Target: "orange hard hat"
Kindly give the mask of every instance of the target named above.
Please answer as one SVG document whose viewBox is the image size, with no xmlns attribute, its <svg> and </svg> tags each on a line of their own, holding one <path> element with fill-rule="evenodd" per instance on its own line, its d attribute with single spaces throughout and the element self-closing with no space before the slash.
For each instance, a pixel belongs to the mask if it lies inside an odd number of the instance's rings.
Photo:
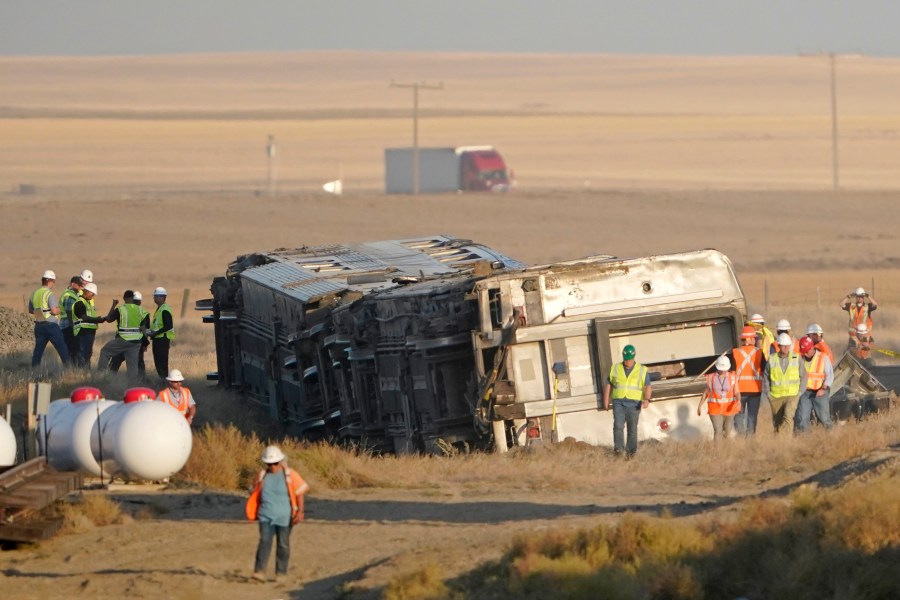
<svg viewBox="0 0 900 600">
<path fill-rule="evenodd" d="M 742 339 L 747 338 L 756 338 L 756 329 L 752 326 L 744 326 L 740 336 Z"/>
</svg>

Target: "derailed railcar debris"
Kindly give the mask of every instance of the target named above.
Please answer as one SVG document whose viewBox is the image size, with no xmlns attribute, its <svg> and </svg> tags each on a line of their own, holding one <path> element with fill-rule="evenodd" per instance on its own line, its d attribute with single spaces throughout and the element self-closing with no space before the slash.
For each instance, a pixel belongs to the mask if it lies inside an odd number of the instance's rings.
<svg viewBox="0 0 900 600">
<path fill-rule="evenodd" d="M 612 413 L 600 410 L 603 382 L 626 344 L 632 343 L 654 379 L 654 401 L 641 418 L 641 438 L 691 438 L 711 435 L 709 419 L 697 417 L 693 409 L 703 389 L 702 374 L 717 357 L 735 347 L 746 311 L 744 298 L 728 258 L 713 250 L 623 260 L 602 256 L 528 268 L 485 247 L 444 236 L 273 252 L 242 257 L 213 283 L 213 300 L 197 306 L 214 310 L 220 383 L 243 388 L 296 433 L 344 439 L 382 450 L 429 451 L 456 443 L 494 443 L 496 448 L 568 437 L 599 444 L 612 443 Z"/>
<path fill-rule="evenodd" d="M 897 404 L 900 390 L 900 366 L 883 366 L 865 365 L 848 352 L 837 363 L 834 368 L 834 379 L 831 398 L 831 406 L 832 418 L 837 421 L 859 420 L 868 415 L 888 410 Z"/>
</svg>

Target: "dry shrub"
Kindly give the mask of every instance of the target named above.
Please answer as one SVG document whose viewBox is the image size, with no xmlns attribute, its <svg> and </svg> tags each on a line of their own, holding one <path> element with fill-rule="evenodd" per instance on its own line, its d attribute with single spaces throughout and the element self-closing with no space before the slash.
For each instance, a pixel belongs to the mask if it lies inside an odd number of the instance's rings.
<svg viewBox="0 0 900 600">
<path fill-rule="evenodd" d="M 81 494 L 72 501 L 61 505 L 61 511 L 65 521 L 64 530 L 70 532 L 79 532 L 88 530 L 96 527 L 122 523 L 126 521 L 127 515 L 123 514 L 120 504 L 110 499 L 105 495 L 99 493 L 95 494 Z"/>
<path fill-rule="evenodd" d="M 827 504 L 822 516 L 825 527 L 825 538 L 830 542 L 840 546 L 859 550 L 867 554 L 871 554 L 888 547 L 900 547 L 900 505 L 898 501 L 900 466 L 900 461 L 894 460 L 869 481 L 854 480 L 827 498 Z"/>
<path fill-rule="evenodd" d="M 413 572 L 401 575 L 393 579 L 386 587 L 382 595 L 385 600 L 437 600 L 450 598 L 450 590 L 444 582 L 440 568 L 430 562 L 425 566 Z"/>
<path fill-rule="evenodd" d="M 187 464 L 175 478 L 181 480 L 212 488 L 234 490 L 248 487 L 259 468 L 259 458 L 263 449 L 263 443 L 253 434 L 247 436 L 240 432 L 236 426 L 211 425 L 207 424 L 194 436 L 192 452 Z"/>
<path fill-rule="evenodd" d="M 331 489 L 344 489 L 382 486 L 386 488 L 387 480 L 380 480 L 370 467 L 379 460 L 367 454 L 354 451 L 349 451 L 324 443 L 316 443 L 308 445 L 302 445 L 288 451 L 289 455 L 298 459 L 303 466 L 302 475 Z"/>
</svg>

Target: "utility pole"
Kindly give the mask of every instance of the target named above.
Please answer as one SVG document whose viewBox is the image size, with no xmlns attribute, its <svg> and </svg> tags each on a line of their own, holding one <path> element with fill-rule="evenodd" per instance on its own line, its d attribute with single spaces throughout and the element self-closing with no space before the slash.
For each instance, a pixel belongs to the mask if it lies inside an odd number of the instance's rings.
<svg viewBox="0 0 900 600">
<path fill-rule="evenodd" d="M 401 83 L 397 83 L 392 80 L 389 87 L 411 89 L 413 90 L 413 163 L 412 167 L 413 175 L 413 195 L 419 195 L 419 159 L 418 136 L 418 98 L 420 89 L 429 90 L 440 90 L 444 88 L 442 82 L 436 84 L 429 84 L 425 82 Z"/>
<path fill-rule="evenodd" d="M 274 135 L 268 135 L 266 150 L 268 165 L 267 192 L 269 197 L 274 197 L 275 193 L 275 166 L 276 148 Z"/>
</svg>

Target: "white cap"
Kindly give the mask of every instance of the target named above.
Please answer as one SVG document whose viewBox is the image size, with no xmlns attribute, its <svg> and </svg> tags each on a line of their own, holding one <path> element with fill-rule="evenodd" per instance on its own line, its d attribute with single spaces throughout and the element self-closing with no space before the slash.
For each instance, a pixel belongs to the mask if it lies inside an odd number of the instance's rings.
<svg viewBox="0 0 900 600">
<path fill-rule="evenodd" d="M 42 275 L 42 279 L 49 279 L 56 280 L 56 275 L 54 271 L 52 270 L 45 270 Z"/>
<path fill-rule="evenodd" d="M 98 291 L 97 285 L 91 282 L 92 283 L 86 283 L 84 286 L 84 291 L 90 292 L 94 294 L 95 295 L 97 295 Z"/>
<path fill-rule="evenodd" d="M 163 287 L 156 287 L 153 293 L 154 296 L 167 296 L 167 290 Z"/>
<path fill-rule="evenodd" d="M 181 371 L 177 369 L 171 369 L 166 379 L 169 381 L 178 382 L 184 381 L 183 375 Z"/>
<path fill-rule="evenodd" d="M 791 330 L 791 325 L 789 321 L 785 319 L 782 319 L 777 322 L 776 326 L 776 330 L 788 331 Z"/>
<path fill-rule="evenodd" d="M 717 360 L 715 364 L 717 370 L 721 371 L 725 371 L 729 370 L 731 366 L 731 362 L 727 356 L 720 356 Z"/>
<path fill-rule="evenodd" d="M 778 346 L 793 346 L 793 339 L 788 333 L 782 333 L 778 335 L 776 342 Z"/>
<path fill-rule="evenodd" d="M 276 446 L 267 446 L 265 449 L 261 458 L 262 462 L 269 464 L 273 464 L 278 463 L 284 460 L 285 456 L 281 449 Z"/>
<path fill-rule="evenodd" d="M 133 294 L 133 300 L 138 301 L 142 301 L 142 294 L 138 291 L 134 291 Z"/>
<path fill-rule="evenodd" d="M 750 322 L 763 324 L 765 323 L 765 319 L 764 318 L 761 314 L 755 313 L 750 318 Z"/>
<path fill-rule="evenodd" d="M 92 270 L 84 269 L 80 275 L 82 279 L 84 282 L 89 283 L 93 282 L 93 274 Z"/>
<path fill-rule="evenodd" d="M 859 324 L 856 328 L 856 332 L 859 334 L 868 334 L 868 329 L 866 324 Z"/>
<path fill-rule="evenodd" d="M 815 334 L 822 335 L 823 331 L 822 327 L 816 323 L 813 323 L 808 326 L 806 333 L 807 335 L 811 334 Z"/>
<path fill-rule="evenodd" d="M 866 295 L 864 288 L 860 287 L 855 290 L 855 295 L 859 296 L 863 296 Z"/>
</svg>

